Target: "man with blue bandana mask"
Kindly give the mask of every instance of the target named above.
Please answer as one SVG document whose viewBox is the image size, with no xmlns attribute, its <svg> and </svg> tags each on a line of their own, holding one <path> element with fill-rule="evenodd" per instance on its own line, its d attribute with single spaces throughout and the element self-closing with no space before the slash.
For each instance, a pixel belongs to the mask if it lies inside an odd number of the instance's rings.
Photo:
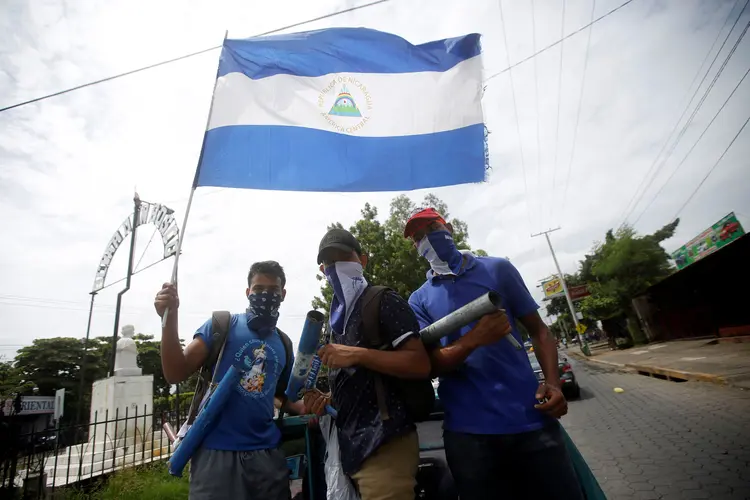
<svg viewBox="0 0 750 500">
<path fill-rule="evenodd" d="M 191 458 L 189 499 L 194 500 L 220 498 L 290 500 L 289 476 L 285 458 L 279 447 L 281 434 L 274 420 L 274 404 L 277 400 L 286 412 L 300 414 L 304 412 L 304 403 L 290 404 L 284 395 L 293 363 L 293 354 L 289 348 L 291 344 L 276 327 L 280 306 L 286 295 L 284 270 L 275 260 L 252 264 L 247 278 L 248 286 L 246 293 L 248 305 L 245 313 L 231 315 L 229 328 L 214 374 L 214 380 L 218 383 L 232 364 L 240 364 L 245 372 L 214 427 L 206 436 L 200 448 Z M 178 332 L 178 314 L 179 300 L 175 286 L 167 283 L 157 295 L 155 301 L 156 312 L 162 317 L 167 306 L 170 312 L 162 331 L 161 350 L 163 373 L 169 383 L 182 383 L 204 366 L 215 341 L 212 320 L 208 320 L 195 332 L 192 342 L 182 351 Z"/>
<path fill-rule="evenodd" d="M 343 471 L 352 479 L 362 500 L 413 500 L 419 461 L 419 445 L 415 424 L 407 410 L 398 384 L 404 379 L 428 379 L 430 372 L 430 362 L 420 338 L 417 319 L 406 301 L 394 292 L 388 291 L 381 296 L 377 318 L 380 337 L 387 343 L 384 349 L 369 349 L 363 329 L 363 298 L 369 285 L 363 274 L 368 260 L 355 236 L 343 229 L 332 229 L 322 239 L 319 247 L 318 262 L 334 292 L 330 310 L 331 342 L 320 350 L 321 361 L 330 368 L 329 377 L 332 395 L 325 395 L 316 390 L 307 393 L 304 399 L 307 409 L 321 415 L 326 405 L 331 404 L 337 411 L 336 423 Z M 380 383 L 382 398 L 377 397 Z"/>
<path fill-rule="evenodd" d="M 415 213 L 405 225 L 404 236 L 412 241 L 419 255 L 430 263 L 426 282 L 410 296 L 409 303 L 424 328 L 489 291 L 501 295 L 504 310 L 487 316 L 441 340 L 440 345 L 428 347 L 434 375 L 440 375 L 439 397 L 445 411 L 444 438 L 446 457 L 457 487 L 461 500 L 483 500 L 491 498 L 557 499 L 576 500 L 583 498 L 557 419 L 567 413 L 567 403 L 560 388 L 556 342 L 537 312 L 538 307 L 514 266 L 505 259 L 478 256 L 458 250 L 452 236 L 453 229 L 436 210 L 428 208 Z M 546 381 L 539 386 L 526 353 L 501 340 L 506 334 L 522 341 L 515 324 L 519 320 L 532 337 L 535 352 L 543 371 Z"/>
</svg>

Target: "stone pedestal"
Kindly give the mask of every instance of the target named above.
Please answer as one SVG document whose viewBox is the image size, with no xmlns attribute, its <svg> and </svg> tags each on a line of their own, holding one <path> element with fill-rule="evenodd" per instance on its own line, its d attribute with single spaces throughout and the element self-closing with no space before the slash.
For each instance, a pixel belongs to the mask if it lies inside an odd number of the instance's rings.
<svg viewBox="0 0 750 500">
<path fill-rule="evenodd" d="M 114 442 L 125 437 L 128 442 L 140 443 L 147 434 L 149 440 L 152 429 L 153 417 L 153 374 L 143 376 L 115 376 L 93 382 L 89 432 L 89 441 L 97 443 L 107 441 Z"/>
</svg>

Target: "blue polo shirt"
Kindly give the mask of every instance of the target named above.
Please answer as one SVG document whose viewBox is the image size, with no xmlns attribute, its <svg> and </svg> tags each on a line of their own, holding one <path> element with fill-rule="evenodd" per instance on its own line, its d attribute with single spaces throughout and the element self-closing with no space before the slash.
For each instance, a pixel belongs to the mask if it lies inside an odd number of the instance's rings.
<svg viewBox="0 0 750 500">
<path fill-rule="evenodd" d="M 549 418 L 535 408 L 535 394 L 538 384 L 524 349 L 518 351 L 505 339 L 491 345 L 477 348 L 455 372 L 441 378 L 438 392 L 445 409 L 444 428 L 449 431 L 473 434 L 514 434 L 538 430 L 550 422 Z M 493 291 L 499 294 L 512 326 L 512 334 L 522 343 L 521 336 L 516 327 L 517 318 L 533 313 L 539 307 L 533 299 L 516 268 L 505 259 L 464 254 L 465 264 L 457 276 L 435 276 L 430 269 L 427 274 L 427 281 L 409 297 L 409 303 L 423 328 L 488 292 Z M 468 332 L 476 324 L 474 323 L 440 340 L 443 346 L 449 345 Z"/>
</svg>

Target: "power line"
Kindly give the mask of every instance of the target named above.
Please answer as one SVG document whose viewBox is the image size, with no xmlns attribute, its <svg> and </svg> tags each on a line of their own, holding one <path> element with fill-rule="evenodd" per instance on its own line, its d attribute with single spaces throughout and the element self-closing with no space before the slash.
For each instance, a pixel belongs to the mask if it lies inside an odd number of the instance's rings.
<svg viewBox="0 0 750 500">
<path fill-rule="evenodd" d="M 0 295 L 0 305 L 27 307 L 33 307 L 54 309 L 76 311 L 88 311 L 89 307 L 89 303 L 80 301 L 68 301 L 44 298 L 30 297 L 10 295 Z M 111 304 L 94 304 L 94 309 L 100 312 L 113 312 L 115 305 Z M 141 308 L 132 308 L 131 306 L 130 310 L 137 311 L 144 311 L 148 309 Z"/>
<path fill-rule="evenodd" d="M 711 70 L 713 66 L 747 7 L 750 0 L 746 0 L 745 5 L 727 34 L 723 42 L 694 92 L 657 155 L 633 194 L 623 213 L 623 219 L 619 227 L 622 227 L 630 216 L 635 210 L 654 179 L 674 151 L 706 99 L 724 68 L 733 54 L 737 44 L 725 59 L 721 67 L 704 93 L 688 119 L 681 129 L 671 146 L 666 156 L 659 164 L 659 159 L 669 143 L 672 136 L 690 107 Z M 695 82 L 703 66 L 710 55 L 724 28 L 728 24 L 735 6 L 733 6 L 717 36 L 692 81 Z M 688 93 L 692 86 L 692 82 L 688 89 Z M 740 42 L 744 35 L 740 35 Z"/>
<path fill-rule="evenodd" d="M 49 94 L 1 108 L 0 112 L 8 111 L 20 107 L 62 95 L 88 87 L 120 78 L 151 69 L 200 55 L 215 50 L 220 49 L 223 45 L 217 45 L 181 56 L 118 74 Z M 584 30 L 594 24 L 600 21 L 633 2 L 634 0 L 627 1 L 596 19 L 555 42 L 517 62 L 492 75 L 486 79 L 484 83 L 534 58 Z M 319 21 L 391 1 L 392 0 L 377 0 L 372 2 L 303 21 L 255 35 L 250 38 L 265 36 L 303 25 Z"/>
<path fill-rule="evenodd" d="M 64 308 L 59 306 L 75 306 L 84 304 L 84 302 L 66 301 L 54 299 L 29 297 L 9 294 L 0 294 L 0 305 L 33 306 L 39 307 L 56 306 L 57 309 L 70 310 L 88 310 L 88 307 L 79 309 L 75 308 Z M 166 260 L 164 257 L 163 259 L 152 263 L 145 267 L 134 272 L 133 275 L 140 273 Z M 122 278 L 107 285 L 97 291 L 97 293 L 103 290 L 126 280 L 128 278 Z M 114 308 L 116 305 L 104 304 L 95 304 L 94 308 Z M 30 303 L 35 301 L 37 304 Z"/>
<path fill-rule="evenodd" d="M 660 149 L 646 173 L 637 187 L 621 215 L 622 221 L 618 227 L 622 227 L 626 223 L 627 219 L 635 208 L 640 200 L 639 195 L 642 195 L 641 190 L 647 187 L 648 183 L 646 182 L 672 137 L 696 96 L 722 49 L 731 34 L 732 30 L 730 30 L 727 35 L 722 45 L 715 55 L 713 60 L 707 69 L 691 97 L 687 102 L 681 114 Z M 734 9 L 740 0 L 737 0 L 735 4 L 729 12 L 713 43 L 696 73 L 691 83 L 686 92 L 687 95 L 700 74 L 703 67 L 710 56 L 724 29 L 731 19 Z M 637 202 L 631 208 L 634 201 Z M 739 15 L 736 21 L 740 20 Z"/>
<path fill-rule="evenodd" d="M 43 308 L 76 311 L 88 311 L 89 307 L 89 302 L 77 301 L 70 301 L 40 297 L 33 297 L 9 294 L 0 294 L 0 305 Z M 94 308 L 99 310 L 100 313 L 111 313 L 115 306 L 114 304 L 98 304 L 94 303 Z M 128 310 L 136 312 L 150 312 L 151 308 L 135 307 L 127 307 Z M 283 314 L 283 318 L 301 318 L 306 317 L 306 314 Z M 197 315 L 203 313 L 188 313 L 186 314 Z"/>
<path fill-rule="evenodd" d="M 750 69 L 748 69 L 719 109 L 708 124 L 690 149 L 677 166 L 672 172 L 668 179 L 664 182 L 656 194 L 651 199 L 644 209 L 633 223 L 635 225 L 648 210 L 654 202 L 680 169 L 690 155 L 709 129 L 743 82 L 750 72 Z"/>
<path fill-rule="evenodd" d="M 162 262 L 168 258 L 163 258 L 150 264 L 149 265 L 137 270 L 132 273 L 133 276 L 150 268 Z M 103 290 L 127 280 L 127 277 L 125 277 L 110 283 L 104 286 L 96 292 L 100 292 Z"/>
<path fill-rule="evenodd" d="M 750 27 L 750 21 L 742 32 L 704 93 L 699 102 L 682 128 L 674 143 L 655 171 L 652 175 L 649 181 L 649 185 L 653 182 L 660 171 L 671 157 L 679 143 L 686 133 L 688 128 L 692 123 L 695 117 L 713 88 L 715 84 L 721 75 Z M 638 202 L 645 196 L 646 191 L 644 190 L 639 199 Z M 636 209 L 635 205 L 630 213 Z"/>
<path fill-rule="evenodd" d="M 716 162 L 707 173 L 687 199 L 678 210 L 672 220 L 676 219 L 682 211 L 689 203 L 697 193 L 716 168 L 742 132 L 750 121 L 750 117 L 749 116 L 740 129 Z"/>
<path fill-rule="evenodd" d="M 514 112 L 521 156 L 521 162 L 524 180 L 525 195 L 527 210 L 527 215 L 529 220 L 529 224 L 531 227 L 531 214 L 529 206 L 528 186 L 525 163 L 523 147 L 516 98 L 514 87 L 514 80 L 511 70 L 509 74 L 510 80 Z M 502 4 L 502 0 L 498 0 L 503 36 L 504 43 L 506 51 L 506 60 L 510 66 L 509 48 L 507 40 L 507 36 L 504 19 Z"/>
<path fill-rule="evenodd" d="M 574 130 L 570 160 L 568 165 L 566 178 L 564 186 L 563 199 L 561 215 L 564 219 L 567 199 L 567 194 L 569 186 L 573 161 L 575 156 L 580 119 L 586 78 L 593 27 L 592 26 L 589 30 L 584 61 L 583 73 L 582 78 L 576 120 Z M 596 4 L 596 0 L 592 0 L 591 19 L 593 20 Z"/>
<path fill-rule="evenodd" d="M 537 192 L 541 192 L 541 156 L 540 133 L 539 97 L 538 80 L 538 59 L 534 57 L 535 99 L 536 121 L 537 162 Z M 536 33 L 535 10 L 535 4 L 534 0 L 531 0 L 532 18 L 532 51 L 536 53 Z"/>
<path fill-rule="evenodd" d="M 0 108 L 0 112 L 6 111 L 72 92 L 78 90 L 95 85 L 134 74 L 168 64 L 176 62 L 222 48 L 222 45 L 218 45 L 195 52 L 160 62 L 125 72 L 49 94 L 32 99 L 12 105 Z M 363 5 L 357 6 L 292 24 L 252 36 L 251 38 L 266 36 L 314 22 L 330 18 L 387 2 L 391 0 L 377 0 Z"/>
<path fill-rule="evenodd" d="M 0 294 L 0 300 L 6 300 L 26 302 L 33 302 L 54 304 L 73 305 L 86 305 L 87 308 L 90 301 L 70 301 L 40 297 L 34 297 L 11 294 Z M 110 305 L 106 304 L 97 304 L 98 307 L 115 307 L 114 304 Z"/>
<path fill-rule="evenodd" d="M 627 0 L 627 1 L 596 19 L 576 30 L 559 40 L 553 43 L 517 62 L 496 73 L 492 75 L 485 80 L 485 83 L 494 78 L 504 73 L 509 71 L 554 47 L 581 32 L 587 28 L 613 14 L 634 1 L 635 0 Z"/>
<path fill-rule="evenodd" d="M 48 309 L 56 310 L 75 311 L 88 311 L 88 308 L 80 307 L 72 307 L 68 306 L 45 303 L 34 303 L 14 302 L 0 301 L 0 305 L 8 306 L 23 307 L 28 307 Z M 114 312 L 108 308 L 104 310 L 96 306 L 95 309 L 99 309 L 100 312 Z M 106 307 L 105 305 L 100 307 Z M 141 308 L 140 311 L 144 311 Z"/>
<path fill-rule="evenodd" d="M 560 118 L 562 83 L 563 69 L 564 53 L 564 41 L 560 45 L 560 53 L 558 73 L 558 92 L 556 125 L 555 136 L 554 162 L 553 165 L 553 175 L 552 192 L 554 193 L 556 186 L 556 177 L 558 162 L 559 140 L 559 132 Z M 560 36 L 562 40 L 564 33 L 564 26 L 566 7 L 566 1 L 563 0 L 562 5 L 561 25 Z M 550 203 L 550 216 L 554 210 L 554 204 Z"/>
</svg>

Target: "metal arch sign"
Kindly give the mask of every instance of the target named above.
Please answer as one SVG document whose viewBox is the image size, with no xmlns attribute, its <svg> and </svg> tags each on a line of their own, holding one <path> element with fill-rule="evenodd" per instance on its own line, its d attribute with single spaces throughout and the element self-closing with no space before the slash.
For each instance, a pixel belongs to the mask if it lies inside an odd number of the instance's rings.
<svg viewBox="0 0 750 500">
<path fill-rule="evenodd" d="M 162 238 L 164 249 L 164 259 L 175 255 L 179 238 L 179 228 L 174 216 L 174 210 L 163 205 L 141 201 L 137 227 L 133 228 L 133 213 L 124 221 L 114 233 L 108 244 L 97 268 L 92 293 L 101 290 L 104 286 L 109 267 L 116 252 L 123 241 L 139 226 L 146 223 L 151 223 L 155 225 Z"/>
</svg>

